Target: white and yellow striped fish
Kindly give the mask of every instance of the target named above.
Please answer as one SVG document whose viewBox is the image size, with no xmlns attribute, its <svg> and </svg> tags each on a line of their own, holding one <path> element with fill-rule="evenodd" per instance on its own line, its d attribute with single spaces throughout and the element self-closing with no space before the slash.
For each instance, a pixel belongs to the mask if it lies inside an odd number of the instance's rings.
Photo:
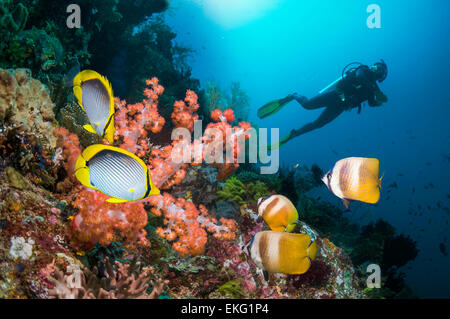
<svg viewBox="0 0 450 319">
<path fill-rule="evenodd" d="M 272 195 L 267 197 L 258 199 L 258 215 L 262 217 L 266 223 L 267 223 L 271 230 L 285 232 L 291 232 L 295 227 L 298 220 L 298 214 L 297 210 L 291 201 L 287 197 L 280 195 Z"/>
<path fill-rule="evenodd" d="M 354 200 L 374 204 L 378 202 L 380 195 L 381 182 L 382 178 L 379 178 L 379 160 L 374 158 L 351 157 L 339 160 L 329 172 L 322 177 L 322 180 L 333 194 L 342 199 L 343 202 L 347 210 L 349 209 L 349 203 Z"/>
<path fill-rule="evenodd" d="M 297 274 L 302 274 L 308 271 L 312 260 L 314 260 L 317 252 L 317 245 L 315 241 L 313 242 L 308 234 L 302 234 L 273 231 L 263 231 L 257 233 L 252 240 L 248 247 L 251 257 L 255 264 L 265 272 L 265 277 L 267 277 L 267 272 L 274 273 Z"/>
<path fill-rule="evenodd" d="M 142 160 L 133 154 L 123 149 L 111 146 L 98 144 L 94 144 L 86 148 L 78 158 L 75 165 L 75 177 L 85 186 L 97 190 L 112 197 L 106 200 L 107 202 L 118 203 L 139 200 L 149 196 L 161 194 L 159 189 L 155 187 L 151 180 L 148 168 Z"/>
<path fill-rule="evenodd" d="M 114 97 L 111 85 L 107 78 L 92 70 L 84 70 L 77 74 L 73 80 L 73 90 L 80 106 L 86 113 L 90 123 L 83 126 L 89 132 L 97 134 L 104 138 L 106 138 L 111 145 L 114 140 L 114 133 L 115 129 L 114 124 L 114 115 L 115 111 L 114 106 Z"/>
</svg>

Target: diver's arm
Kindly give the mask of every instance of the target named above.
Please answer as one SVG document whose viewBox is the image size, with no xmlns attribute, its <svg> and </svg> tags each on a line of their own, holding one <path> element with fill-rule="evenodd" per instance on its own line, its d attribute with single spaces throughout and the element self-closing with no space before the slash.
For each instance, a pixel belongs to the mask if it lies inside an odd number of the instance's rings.
<svg viewBox="0 0 450 319">
<path fill-rule="evenodd" d="M 376 83 L 373 83 L 373 92 L 372 96 L 368 99 L 368 104 L 373 107 L 381 106 L 384 103 L 388 101 L 388 99 L 386 95 L 381 91 Z"/>
</svg>

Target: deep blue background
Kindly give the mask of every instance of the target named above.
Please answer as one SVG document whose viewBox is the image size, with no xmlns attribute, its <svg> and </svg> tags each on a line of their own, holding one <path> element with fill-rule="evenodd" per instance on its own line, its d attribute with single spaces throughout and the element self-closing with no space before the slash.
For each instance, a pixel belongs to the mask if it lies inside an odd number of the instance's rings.
<svg viewBox="0 0 450 319">
<path fill-rule="evenodd" d="M 183 1 L 173 1 L 166 19 L 177 33 L 177 42 L 197 50 L 191 62 L 193 75 L 201 80 L 203 86 L 207 80 L 215 80 L 226 88 L 233 81 L 239 81 L 251 98 L 252 112 L 251 119 L 261 127 L 280 127 L 280 136 L 315 119 L 321 111 L 306 111 L 293 102 L 272 117 L 261 121 L 256 118 L 256 109 L 268 101 L 295 92 L 311 97 L 329 83 L 337 78 L 346 64 L 355 61 L 371 64 L 383 58 L 389 66 L 389 76 L 379 87 L 388 95 L 388 103 L 379 108 L 364 107 L 359 116 L 355 110 L 343 113 L 337 120 L 321 129 L 302 136 L 292 141 L 280 151 L 280 161 L 291 164 L 297 163 L 309 165 L 315 163 L 327 170 L 339 159 L 351 156 L 377 157 L 385 174 L 383 181 L 384 190 L 378 207 L 365 204 L 355 204 L 350 214 L 362 223 L 381 217 L 393 224 L 399 231 L 410 235 L 417 241 L 420 252 L 416 260 L 402 268 L 407 274 L 407 280 L 420 297 L 450 297 L 450 256 L 444 257 L 439 250 L 439 243 L 449 236 L 448 213 L 436 206 L 439 201 L 442 207 L 449 207 L 449 183 L 450 101 L 449 94 L 450 74 L 449 59 L 450 1 L 350 0 L 343 1 L 329 0 L 313 1 L 285 0 L 263 0 L 272 3 L 270 10 L 258 13 L 254 19 L 240 19 L 247 15 L 238 8 L 222 8 L 213 15 L 199 0 Z M 381 7 L 381 29 L 369 29 L 366 24 L 367 15 L 366 8 L 373 2 Z M 323 188 L 313 191 L 339 206 L 340 202 Z M 423 207 L 423 216 L 408 215 L 409 208 L 419 213 L 418 204 Z M 396 181 L 399 188 L 390 190 L 387 186 Z M 423 188 L 431 182 L 435 188 Z"/>
</svg>

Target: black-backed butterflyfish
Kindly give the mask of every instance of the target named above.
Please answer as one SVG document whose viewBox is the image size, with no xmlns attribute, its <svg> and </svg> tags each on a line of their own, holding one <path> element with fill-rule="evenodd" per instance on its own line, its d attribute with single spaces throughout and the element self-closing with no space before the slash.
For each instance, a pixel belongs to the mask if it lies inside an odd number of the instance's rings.
<svg viewBox="0 0 450 319">
<path fill-rule="evenodd" d="M 97 190 L 111 197 L 106 202 L 119 203 L 138 200 L 142 199 L 146 197 L 160 194 L 159 189 L 155 187 L 152 182 L 148 168 L 142 160 L 133 154 L 123 149 L 111 146 L 98 144 L 94 144 L 86 148 L 78 158 L 75 165 L 75 177 L 85 186 Z"/>
<path fill-rule="evenodd" d="M 114 111 L 114 97 L 111 85 L 107 78 L 92 70 L 84 70 L 77 74 L 73 80 L 73 90 L 80 106 L 86 113 L 90 123 L 82 126 L 88 131 L 99 135 L 108 140 L 108 142 L 112 144 L 114 139 Z"/>
</svg>

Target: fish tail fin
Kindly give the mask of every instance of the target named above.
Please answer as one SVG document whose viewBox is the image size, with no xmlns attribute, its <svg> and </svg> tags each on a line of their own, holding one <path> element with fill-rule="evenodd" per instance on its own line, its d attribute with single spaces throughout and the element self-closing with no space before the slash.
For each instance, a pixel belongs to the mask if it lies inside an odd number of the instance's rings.
<svg viewBox="0 0 450 319">
<path fill-rule="evenodd" d="M 111 115 L 110 123 L 109 124 L 105 131 L 104 138 L 111 144 L 113 144 L 114 140 L 115 127 L 114 124 L 114 117 L 115 116 Z"/>
<path fill-rule="evenodd" d="M 379 179 L 379 182 L 378 180 L 379 185 L 378 185 L 381 191 L 382 191 L 382 180 L 385 174 L 385 173 L 384 171 L 382 175 Z"/>
<path fill-rule="evenodd" d="M 150 196 L 160 195 L 160 190 L 154 185 L 152 180 L 150 178 L 150 187 L 151 189 L 149 195 Z"/>
</svg>

